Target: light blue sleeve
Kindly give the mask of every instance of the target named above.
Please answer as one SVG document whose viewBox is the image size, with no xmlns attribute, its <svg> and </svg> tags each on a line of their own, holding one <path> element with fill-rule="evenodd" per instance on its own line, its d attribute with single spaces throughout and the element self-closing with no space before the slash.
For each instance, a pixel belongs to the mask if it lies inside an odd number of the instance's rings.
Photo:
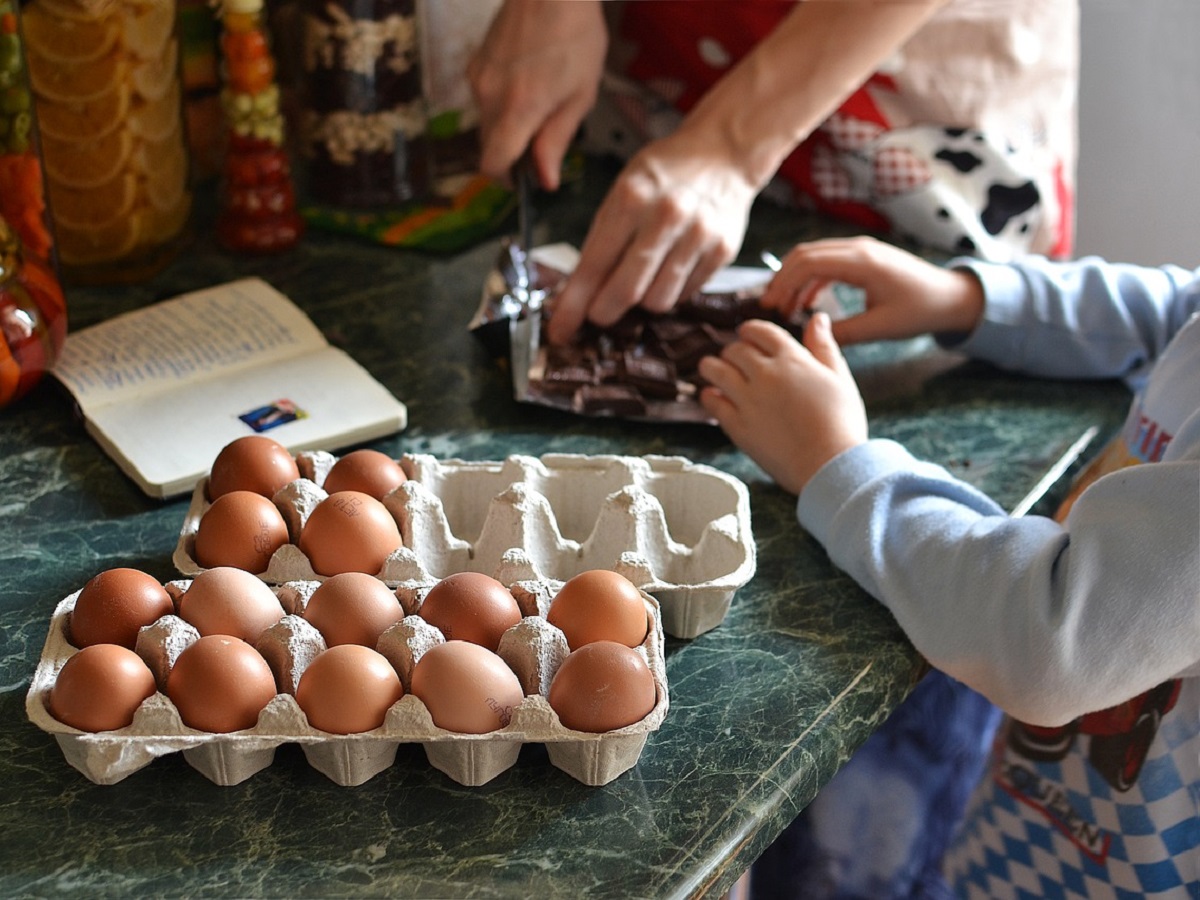
<svg viewBox="0 0 1200 900">
<path fill-rule="evenodd" d="M 875 439 L 842 454 L 821 469 L 801 494 L 797 506 L 800 523 L 820 541 L 835 563 L 890 609 L 917 649 L 935 666 L 977 690 L 1014 717 L 1032 724 L 1060 725 L 1084 713 L 1112 706 L 1178 675 L 1200 673 L 1200 413 L 1172 447 L 1172 461 L 1126 468 L 1097 481 L 1077 500 L 1065 525 L 1043 517 L 1010 518 L 991 500 L 937 466 L 918 461 L 897 443 Z"/>
<path fill-rule="evenodd" d="M 1172 338 L 1200 308 L 1200 272 L 1173 266 L 1154 268 L 1108 263 L 1095 257 L 1065 264 L 1032 257 L 1015 264 L 992 264 L 970 259 L 953 260 L 951 266 L 972 271 L 983 285 L 986 299 L 984 318 L 973 333 L 959 341 L 943 335 L 942 344 L 1005 369 L 1054 378 L 1124 378 L 1136 390 Z"/>
<path fill-rule="evenodd" d="M 798 519 L 828 551 L 832 561 L 888 607 L 919 651 L 935 666 L 976 689 L 1016 718 L 1033 724 L 1059 725 L 1087 712 L 1112 706 L 1174 677 L 1200 675 L 1200 391 L 1191 391 L 1200 327 L 1196 274 L 1179 268 L 1145 269 L 1086 260 L 1069 265 L 1033 260 L 1017 265 L 961 263 L 978 274 L 987 297 L 984 321 L 955 348 L 1000 366 L 1049 377 L 1125 377 L 1137 385 L 1177 334 L 1170 356 L 1185 361 L 1180 391 L 1193 400 L 1162 462 L 1125 468 L 1099 479 L 1078 497 L 1065 523 L 1041 517 L 1012 518 L 983 494 L 890 441 L 872 440 L 838 456 L 817 473 L 798 498 Z"/>
</svg>

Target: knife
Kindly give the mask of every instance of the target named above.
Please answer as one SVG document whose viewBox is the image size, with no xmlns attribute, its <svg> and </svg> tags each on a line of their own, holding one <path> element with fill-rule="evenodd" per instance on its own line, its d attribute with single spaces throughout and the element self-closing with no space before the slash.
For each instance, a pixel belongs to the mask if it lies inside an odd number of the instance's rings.
<svg viewBox="0 0 1200 900">
<path fill-rule="evenodd" d="M 516 288 L 526 306 L 532 298 L 533 277 L 528 265 L 528 255 L 532 247 L 533 214 L 532 209 L 532 201 L 534 166 L 530 150 L 527 149 L 514 166 L 513 177 L 517 203 L 518 226 L 516 238 L 513 242 L 516 251 L 511 254 L 516 280 Z"/>
</svg>

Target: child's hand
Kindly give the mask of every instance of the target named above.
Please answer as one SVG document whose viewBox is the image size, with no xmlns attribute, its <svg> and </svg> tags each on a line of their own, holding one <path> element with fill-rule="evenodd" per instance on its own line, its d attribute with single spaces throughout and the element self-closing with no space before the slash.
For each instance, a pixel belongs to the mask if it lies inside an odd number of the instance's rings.
<svg viewBox="0 0 1200 900">
<path fill-rule="evenodd" d="M 865 290 L 866 312 L 833 323 L 833 334 L 840 344 L 914 337 L 925 333 L 970 332 L 982 316 L 984 299 L 981 285 L 970 272 L 945 269 L 882 241 L 866 237 L 831 239 L 797 245 L 785 258 L 781 269 L 768 286 L 761 303 L 766 307 L 778 309 L 788 316 L 814 303 L 818 289 L 837 280 Z"/>
<path fill-rule="evenodd" d="M 817 312 L 806 328 L 803 347 L 783 328 L 765 320 L 746 320 L 738 330 L 739 340 L 726 346 L 719 357 L 707 357 L 700 362 L 700 374 L 711 383 L 701 391 L 700 401 L 734 443 L 758 463 L 783 488 L 798 495 L 816 471 L 835 456 L 867 440 L 867 421 L 863 402 L 849 367 L 831 333 L 829 316 Z"/>
</svg>

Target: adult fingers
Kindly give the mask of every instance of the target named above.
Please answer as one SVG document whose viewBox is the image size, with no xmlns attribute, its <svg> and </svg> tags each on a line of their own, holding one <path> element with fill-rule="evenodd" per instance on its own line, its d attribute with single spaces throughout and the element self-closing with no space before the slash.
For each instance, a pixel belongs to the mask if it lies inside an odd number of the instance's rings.
<svg viewBox="0 0 1200 900">
<path fill-rule="evenodd" d="M 585 88 L 574 93 L 551 114 L 547 118 L 532 139 L 532 151 L 536 165 L 539 183 L 547 190 L 557 190 L 561 182 L 562 162 L 581 123 L 596 101 L 597 87 L 593 85 L 590 90 Z"/>
<path fill-rule="evenodd" d="M 719 240 L 709 244 L 697 262 L 679 294 L 680 298 L 689 297 L 699 292 L 721 267 L 732 261 L 738 251 L 728 243 Z"/>
<path fill-rule="evenodd" d="M 529 145 L 534 136 L 533 130 L 523 123 L 533 120 L 520 117 L 499 117 L 487 126 L 481 125 L 481 148 L 479 170 L 485 176 L 508 186 L 512 183 L 511 176 L 512 168 Z"/>
<path fill-rule="evenodd" d="M 612 202 L 611 194 L 601 205 L 581 249 L 578 264 L 557 295 L 548 325 L 548 335 L 552 343 L 563 343 L 569 340 L 593 311 L 598 292 L 611 276 L 618 262 L 625 253 L 633 234 L 633 229 L 627 213 Z M 612 320 L 619 318 L 621 310 Z"/>
<path fill-rule="evenodd" d="M 648 310 L 658 313 L 668 312 L 688 291 L 688 287 L 698 276 L 707 281 L 706 237 L 699 227 L 687 228 L 674 240 L 657 272 L 652 279 L 640 302 Z"/>
<path fill-rule="evenodd" d="M 648 185 L 640 179 L 623 177 L 615 184 L 602 204 L 581 249 L 579 264 L 565 286 L 560 301 L 575 313 L 581 313 L 577 326 L 584 317 L 601 327 L 613 324 L 641 300 L 658 272 L 676 234 L 668 230 L 670 221 L 647 207 L 652 201 Z"/>
</svg>

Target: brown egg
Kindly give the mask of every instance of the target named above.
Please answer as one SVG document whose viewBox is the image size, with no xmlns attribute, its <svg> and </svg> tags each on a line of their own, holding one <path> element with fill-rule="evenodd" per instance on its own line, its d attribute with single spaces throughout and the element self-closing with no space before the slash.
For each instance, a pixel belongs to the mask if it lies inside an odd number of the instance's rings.
<svg viewBox="0 0 1200 900">
<path fill-rule="evenodd" d="M 597 569 L 583 572 L 567 581 L 553 599 L 547 613 L 547 621 L 562 630 L 572 651 L 594 641 L 610 640 L 632 647 L 639 646 L 645 639 L 648 629 L 648 613 L 642 594 L 629 580 L 615 572 Z"/>
<path fill-rule="evenodd" d="M 264 630 L 279 621 L 286 614 L 275 593 L 262 581 L 244 570 L 230 567 L 218 567 L 199 573 L 183 593 L 179 605 L 179 615 L 197 629 L 201 635 L 223 634 L 237 637 L 252 644 L 258 640 Z"/>
<path fill-rule="evenodd" d="M 271 500 L 257 493 L 239 490 L 223 494 L 204 511 L 195 534 L 194 557 L 202 567 L 232 566 L 256 574 L 265 572 L 275 551 L 290 541 L 286 523 L 280 511 Z"/>
<path fill-rule="evenodd" d="M 96 732 L 115 730 L 128 726 L 141 703 L 156 692 L 154 675 L 146 664 L 133 650 L 114 644 L 98 643 L 86 647 L 69 657 L 58 674 L 49 694 L 49 712 L 59 721 L 83 731 Z"/>
<path fill-rule="evenodd" d="M 174 612 L 174 605 L 164 586 L 148 574 L 133 568 L 112 568 L 99 573 L 91 578 L 79 593 L 69 619 L 70 641 L 77 647 L 85 647 L 93 644 L 110 643 L 133 649 L 141 627 L 151 624 L 163 616 Z"/>
<path fill-rule="evenodd" d="M 423 654 L 414 666 L 411 682 L 412 693 L 424 702 L 436 726 L 453 732 L 471 734 L 483 734 L 505 727 L 511 720 L 513 710 L 520 704 L 524 695 L 517 676 L 497 654 L 476 644 L 459 640 L 451 640 L 433 647 Z"/>
<path fill-rule="evenodd" d="M 354 643 L 374 649 L 383 631 L 402 619 L 405 614 L 394 591 L 374 576 L 359 572 L 346 572 L 328 578 L 315 589 L 304 610 L 304 616 L 322 635 L 329 647 Z"/>
<path fill-rule="evenodd" d="M 308 558 L 315 572 L 321 575 L 330 576 L 346 572 L 362 572 L 374 575 L 380 571 L 388 555 L 402 545 L 401 535 L 393 516 L 380 501 L 363 492 L 343 491 L 330 495 L 320 502 L 310 515 L 300 535 L 299 547 Z"/>
<path fill-rule="evenodd" d="M 384 453 L 371 449 L 359 449 L 340 457 L 327 474 L 323 485 L 328 494 L 352 489 L 380 499 L 408 480 L 399 463 Z"/>
<path fill-rule="evenodd" d="M 313 727 L 333 734 L 354 734 L 376 729 L 383 724 L 388 709 L 403 696 L 403 689 L 398 675 L 387 659 L 375 650 L 355 644 L 345 644 L 328 648 L 315 657 L 302 674 L 294 697 Z"/>
<path fill-rule="evenodd" d="M 492 651 L 496 650 L 505 631 L 522 620 L 521 612 L 510 591 L 499 581 L 482 573 L 464 572 L 444 577 L 428 591 L 418 612 L 421 618 L 438 628 L 448 640 L 462 640 L 481 645 Z"/>
<path fill-rule="evenodd" d="M 249 435 L 231 441 L 219 452 L 212 465 L 207 484 L 207 498 L 212 501 L 231 491 L 244 490 L 271 497 L 282 487 L 301 477 L 295 459 L 283 445 L 264 435 Z"/>
<path fill-rule="evenodd" d="M 253 646 L 238 638 L 221 634 L 202 636 L 180 653 L 168 676 L 167 694 L 178 709 L 183 722 L 190 728 L 213 733 L 229 733 L 253 727 L 263 709 L 277 693 L 274 678 L 266 661 Z"/>
<path fill-rule="evenodd" d="M 656 700 L 656 688 L 652 674 L 645 660 L 638 651 L 618 642 L 601 640 L 589 643 L 570 653 L 563 662 L 551 683 L 547 699 L 565 727 L 578 731 L 601 733 L 624 727 L 641 721 L 653 710 Z"/>
</svg>

